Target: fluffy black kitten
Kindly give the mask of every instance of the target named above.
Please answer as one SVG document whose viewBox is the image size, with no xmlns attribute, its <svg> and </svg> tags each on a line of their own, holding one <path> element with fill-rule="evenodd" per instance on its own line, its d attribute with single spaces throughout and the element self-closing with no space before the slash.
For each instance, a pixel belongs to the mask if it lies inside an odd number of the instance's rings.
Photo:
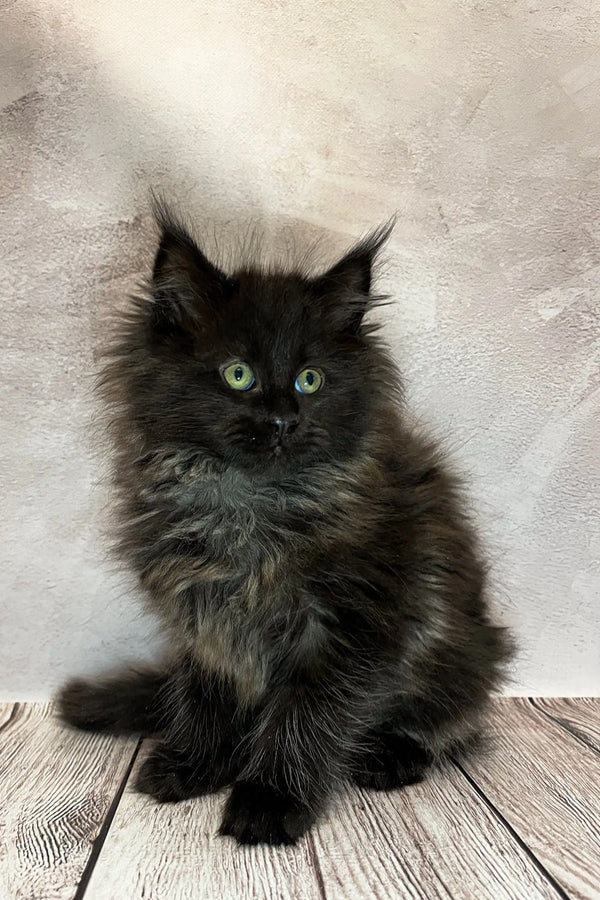
<svg viewBox="0 0 600 900">
<path fill-rule="evenodd" d="M 454 481 L 445 470 L 438 451 L 405 425 L 395 365 L 362 317 L 377 300 L 370 295 L 373 258 L 387 235 L 383 229 L 362 242 L 322 276 L 246 268 L 228 275 L 210 263 L 184 228 L 163 213 L 159 217 L 162 234 L 148 294 L 135 300 L 122 324 L 102 382 L 113 409 L 118 452 L 116 476 L 121 498 L 121 549 L 172 636 L 171 660 L 160 670 L 121 673 L 98 683 L 72 682 L 60 694 L 62 718 L 82 728 L 157 734 L 157 741 L 140 770 L 136 787 L 161 801 L 177 801 L 233 784 L 219 830 L 243 843 L 292 843 L 309 827 L 334 792 L 349 778 L 366 787 L 389 790 L 419 780 L 430 763 L 467 745 L 477 730 L 490 693 L 498 684 L 510 646 L 502 630 L 489 623 L 484 596 L 484 570 Z"/>
</svg>

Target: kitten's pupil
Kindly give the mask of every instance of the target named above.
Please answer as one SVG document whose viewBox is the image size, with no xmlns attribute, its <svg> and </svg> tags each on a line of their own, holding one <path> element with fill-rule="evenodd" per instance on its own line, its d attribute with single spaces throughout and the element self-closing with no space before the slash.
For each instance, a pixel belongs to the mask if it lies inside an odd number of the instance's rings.
<svg viewBox="0 0 600 900">
<path fill-rule="evenodd" d="M 305 377 L 306 383 L 310 386 L 312 386 L 314 382 L 314 373 L 308 371 Z"/>
<path fill-rule="evenodd" d="M 243 377 L 244 373 L 243 368 L 239 366 L 234 370 L 234 377 L 237 381 L 241 381 Z"/>
</svg>

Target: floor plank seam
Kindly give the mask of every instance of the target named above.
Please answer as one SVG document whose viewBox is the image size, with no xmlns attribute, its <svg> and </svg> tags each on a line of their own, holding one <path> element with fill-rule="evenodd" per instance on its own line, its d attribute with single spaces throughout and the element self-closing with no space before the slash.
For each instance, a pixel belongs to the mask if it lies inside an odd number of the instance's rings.
<svg viewBox="0 0 600 900">
<path fill-rule="evenodd" d="M 91 851 L 72 900 L 82 900 L 85 894 L 93 872 L 107 837 L 139 752 L 143 741 L 140 737 L 134 749 L 131 759 L 112 800 L 97 836 L 92 845 Z"/>
<path fill-rule="evenodd" d="M 600 752 L 597 747 L 592 744 L 585 735 L 566 722 L 557 718 L 545 710 L 536 703 L 534 697 L 529 697 L 528 700 L 531 706 L 537 711 L 546 717 L 550 721 L 568 733 L 584 746 L 600 757 Z"/>
<path fill-rule="evenodd" d="M 11 713 L 7 721 L 0 725 L 0 732 L 4 731 L 5 729 L 9 727 L 16 717 L 19 710 L 21 704 L 17 703 L 14 703 L 12 708 Z"/>
<path fill-rule="evenodd" d="M 542 876 L 556 892 L 559 897 L 563 900 L 571 900 L 570 896 L 560 884 L 541 862 L 532 850 L 521 837 L 515 829 L 469 774 L 463 767 L 458 760 L 453 759 L 454 764 L 468 782 L 479 797 L 498 820 L 503 825 L 518 844 Z"/>
</svg>

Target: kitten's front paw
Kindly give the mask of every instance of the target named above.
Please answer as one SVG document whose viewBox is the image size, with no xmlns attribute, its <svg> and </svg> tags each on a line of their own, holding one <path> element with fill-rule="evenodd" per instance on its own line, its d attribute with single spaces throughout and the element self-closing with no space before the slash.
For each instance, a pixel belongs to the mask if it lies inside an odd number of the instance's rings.
<svg viewBox="0 0 600 900">
<path fill-rule="evenodd" d="M 138 791 L 150 795 L 160 803 L 181 801 L 196 796 L 201 796 L 217 789 L 227 782 L 220 782 L 205 768 L 200 765 L 192 765 L 183 754 L 167 745 L 159 744 L 152 751 L 141 766 L 135 781 L 135 787 Z"/>
<path fill-rule="evenodd" d="M 265 843 L 273 845 L 284 844 L 294 844 L 301 835 L 305 833 L 315 820 L 314 814 L 307 808 L 302 806 L 289 795 L 283 794 L 270 787 L 258 783 L 241 781 L 236 783 L 226 804 L 219 834 L 232 836 L 241 844 L 250 844 Z"/>
</svg>

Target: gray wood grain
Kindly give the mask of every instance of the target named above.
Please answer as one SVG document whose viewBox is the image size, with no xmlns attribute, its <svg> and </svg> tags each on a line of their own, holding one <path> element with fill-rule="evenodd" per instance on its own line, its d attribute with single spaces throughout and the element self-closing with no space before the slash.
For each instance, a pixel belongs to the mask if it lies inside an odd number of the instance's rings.
<svg viewBox="0 0 600 900">
<path fill-rule="evenodd" d="M 107 811 L 120 782 L 125 776 L 136 742 L 79 733 L 61 725 L 52 717 L 50 704 L 17 705 L 15 714 L 0 732 L 0 899 L 5 900 L 64 900 L 72 898 Z"/>
<path fill-rule="evenodd" d="M 490 748 L 487 754 L 464 764 L 465 769 L 549 872 L 571 897 L 589 900 L 600 898 L 600 757 L 526 700 L 513 698 L 497 701 L 489 723 Z"/>
<path fill-rule="evenodd" d="M 587 743 L 600 753 L 600 698 L 533 698 L 533 706 L 541 710 L 568 730 L 577 735 L 583 742 Z"/>
<path fill-rule="evenodd" d="M 123 796 L 89 883 L 86 895 L 91 900 L 142 900 L 259 900 L 318 900 L 322 897 L 310 853 L 310 845 L 305 840 L 295 848 L 274 848 L 263 846 L 239 848 L 231 838 L 218 837 L 216 833 L 220 820 L 220 812 L 226 793 L 195 799 L 176 804 L 160 805 L 128 788 Z M 138 760 L 131 778 L 142 761 Z"/>
<path fill-rule="evenodd" d="M 356 898 L 428 900 L 519 900 L 558 897 L 556 890 L 549 884 L 509 832 L 497 819 L 457 769 L 431 774 L 423 783 L 385 794 L 352 789 L 337 810 L 316 831 L 314 838 L 328 900 L 352 900 Z"/>
<path fill-rule="evenodd" d="M 0 703 L 0 730 L 9 722 L 15 708 L 16 704 L 8 702 Z"/>
<path fill-rule="evenodd" d="M 86 900 L 298 900 L 392 900 L 552 900 L 562 897 L 600 898 L 600 754 L 585 744 L 599 741 L 600 701 L 584 700 L 498 700 L 490 721 L 491 745 L 487 753 L 464 764 L 465 774 L 454 766 L 404 790 L 382 794 L 351 789 L 297 848 L 238 848 L 232 840 L 216 837 L 224 794 L 163 807 L 127 788 L 117 805 L 119 791 L 134 755 L 135 742 L 70 731 L 51 718 L 49 705 L 0 704 L 0 900 L 65 900 L 73 898 L 96 836 L 103 830 L 85 894 Z"/>
<path fill-rule="evenodd" d="M 524 888 L 528 900 L 548 900 L 558 897 L 526 855 L 459 773 L 451 771 L 425 784 L 391 795 L 351 791 L 310 837 L 295 849 L 237 848 L 232 842 L 214 836 L 224 795 L 163 807 L 129 791 L 125 794 L 89 884 L 88 895 L 95 900 L 108 900 L 120 894 L 129 898 L 221 898 L 227 900 L 257 898 L 320 898 L 319 873 L 328 899 L 337 898 L 445 898 L 522 900 Z M 316 860 L 311 860 L 311 844 L 316 852 Z"/>
</svg>

